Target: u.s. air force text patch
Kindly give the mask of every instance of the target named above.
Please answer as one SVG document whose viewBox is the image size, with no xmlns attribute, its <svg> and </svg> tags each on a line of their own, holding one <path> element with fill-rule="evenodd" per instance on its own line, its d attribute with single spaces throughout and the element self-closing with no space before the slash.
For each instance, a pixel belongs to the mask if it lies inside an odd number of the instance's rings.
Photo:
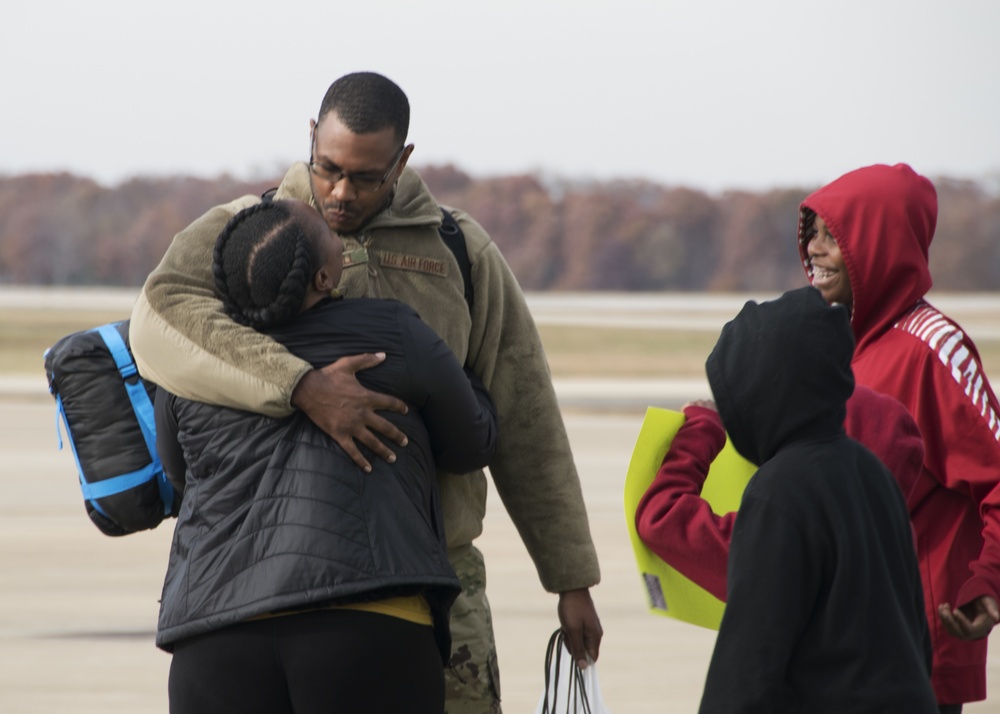
<svg viewBox="0 0 1000 714">
<path fill-rule="evenodd" d="M 379 264 L 384 267 L 412 271 L 444 277 L 448 275 L 448 263 L 443 260 L 384 251 L 378 251 Z"/>
</svg>

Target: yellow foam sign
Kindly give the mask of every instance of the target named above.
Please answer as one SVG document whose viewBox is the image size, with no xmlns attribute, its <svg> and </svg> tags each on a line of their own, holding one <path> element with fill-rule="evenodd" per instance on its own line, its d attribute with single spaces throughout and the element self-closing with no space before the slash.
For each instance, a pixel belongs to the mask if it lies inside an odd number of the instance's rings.
<svg viewBox="0 0 1000 714">
<path fill-rule="evenodd" d="M 636 530 L 635 517 L 638 503 L 654 479 L 670 444 L 685 420 L 685 416 L 680 412 L 651 407 L 647 410 L 626 475 L 624 491 L 624 509 L 631 542 L 651 613 L 666 616 L 711 629 L 718 629 L 724 608 L 724 603 L 673 569 L 642 542 Z M 702 491 L 702 496 L 710 505 L 714 513 L 721 515 L 738 510 L 745 486 L 757 467 L 740 456 L 728 439 L 725 447 L 712 463 Z"/>
</svg>

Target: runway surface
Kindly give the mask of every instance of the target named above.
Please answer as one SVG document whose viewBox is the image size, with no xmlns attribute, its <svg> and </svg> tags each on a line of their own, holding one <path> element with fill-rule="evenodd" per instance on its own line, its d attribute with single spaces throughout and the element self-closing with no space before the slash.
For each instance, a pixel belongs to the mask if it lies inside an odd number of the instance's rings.
<svg viewBox="0 0 1000 714">
<path fill-rule="evenodd" d="M 155 531 L 112 540 L 100 534 L 85 517 L 70 452 L 56 450 L 54 406 L 44 391 L 0 395 L 0 460 L 4 490 L 0 503 L 0 712 L 7 714 L 165 714 L 168 655 L 154 648 L 153 638 L 160 592 L 172 528 L 168 524 Z M 715 633 L 648 614 L 630 550 L 622 507 L 622 482 L 644 409 L 632 406 L 619 411 L 590 411 L 568 408 L 565 415 L 601 560 L 604 581 L 593 591 L 606 634 L 597 669 L 607 705 L 612 714 L 696 712 Z M 485 535 L 477 542 L 486 554 L 501 666 L 504 709 L 507 714 L 532 713 L 541 693 L 544 650 L 548 637 L 557 626 L 556 598 L 542 591 L 529 558 L 496 496 L 491 494 Z M 1000 713 L 1000 660 L 993 656 L 988 674 L 995 702 L 966 706 L 966 714 Z"/>
</svg>

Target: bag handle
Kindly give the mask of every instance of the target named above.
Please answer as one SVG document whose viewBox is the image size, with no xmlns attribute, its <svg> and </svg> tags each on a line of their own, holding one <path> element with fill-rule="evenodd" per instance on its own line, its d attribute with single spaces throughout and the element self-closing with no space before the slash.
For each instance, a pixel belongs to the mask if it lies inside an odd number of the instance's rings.
<svg viewBox="0 0 1000 714">
<path fill-rule="evenodd" d="M 590 714 L 591 708 L 581 670 L 572 658 L 566 645 L 563 632 L 560 628 L 555 631 L 550 638 L 546 651 L 545 662 L 545 697 L 542 712 L 546 714 L 557 714 L 559 687 L 553 685 L 553 677 L 556 684 L 560 681 L 561 671 L 563 660 L 568 658 L 569 674 L 569 684 L 567 692 L 566 712 L 572 712 L 579 711 Z M 549 693 L 552 694 L 551 709 L 549 703 Z"/>
</svg>

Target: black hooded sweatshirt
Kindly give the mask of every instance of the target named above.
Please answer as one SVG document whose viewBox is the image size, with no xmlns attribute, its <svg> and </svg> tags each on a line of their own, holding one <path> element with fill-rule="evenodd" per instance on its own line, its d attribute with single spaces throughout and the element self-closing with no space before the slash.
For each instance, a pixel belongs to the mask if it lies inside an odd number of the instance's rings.
<svg viewBox="0 0 1000 714">
<path fill-rule="evenodd" d="M 808 286 L 763 303 L 748 302 L 738 316 L 726 325 L 705 367 L 723 424 L 738 452 L 760 467 L 747 486 L 736 519 L 728 565 L 727 605 L 710 665 L 700 711 L 704 713 L 729 712 L 867 712 L 913 714 L 938 712 L 930 682 L 931 651 L 911 527 L 903 498 L 890 472 L 860 443 L 844 435 L 845 404 L 855 386 L 850 366 L 854 344 L 846 309 L 827 305 L 818 291 Z"/>
</svg>

